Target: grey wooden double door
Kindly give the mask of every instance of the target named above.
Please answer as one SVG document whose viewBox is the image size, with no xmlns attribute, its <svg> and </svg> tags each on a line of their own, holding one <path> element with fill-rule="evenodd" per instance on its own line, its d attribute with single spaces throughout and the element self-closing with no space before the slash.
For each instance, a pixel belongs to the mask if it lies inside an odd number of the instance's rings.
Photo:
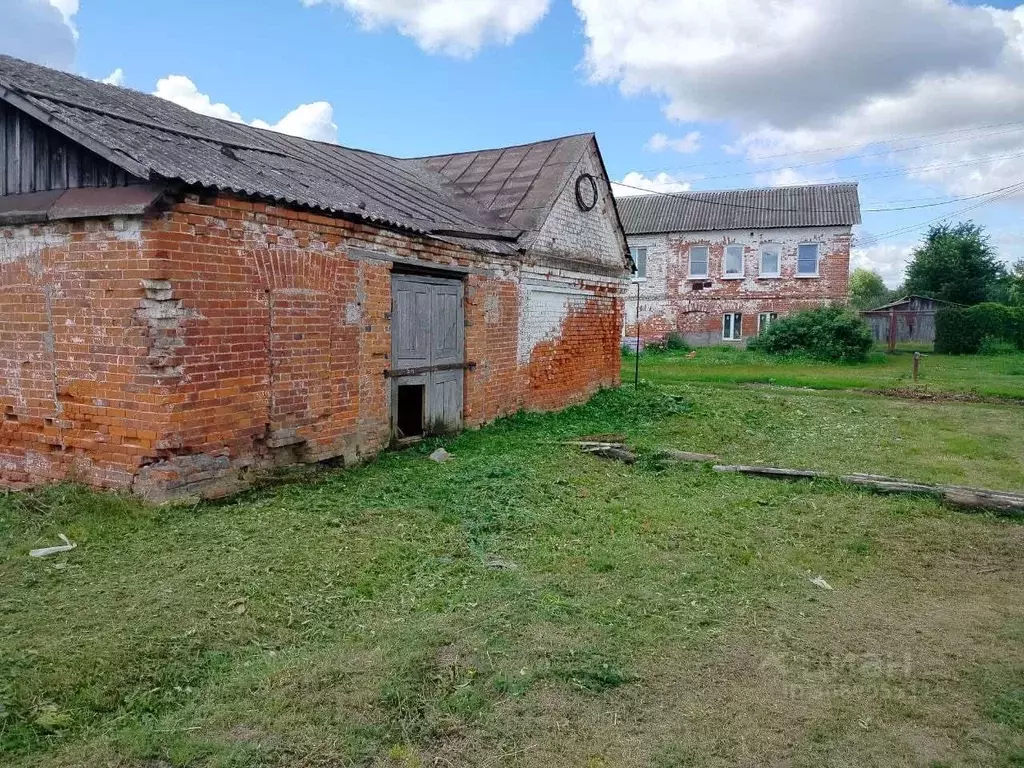
<svg viewBox="0 0 1024 768">
<path fill-rule="evenodd" d="M 463 285 L 460 280 L 408 275 L 393 275 L 392 280 L 392 393 L 393 423 L 397 424 L 399 419 L 398 407 L 401 402 L 409 403 L 409 389 L 399 398 L 399 387 L 422 387 L 422 432 L 458 431 L 462 425 L 465 360 Z"/>
</svg>

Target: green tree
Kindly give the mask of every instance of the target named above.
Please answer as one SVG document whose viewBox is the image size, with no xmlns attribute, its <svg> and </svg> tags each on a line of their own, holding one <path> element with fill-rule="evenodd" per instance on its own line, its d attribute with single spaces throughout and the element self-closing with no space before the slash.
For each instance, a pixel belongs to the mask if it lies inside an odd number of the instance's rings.
<svg viewBox="0 0 1024 768">
<path fill-rule="evenodd" d="M 849 283 L 850 305 L 856 309 L 871 309 L 885 304 L 890 299 L 890 293 L 882 279 L 876 272 L 863 268 L 858 268 L 851 274 Z"/>
<path fill-rule="evenodd" d="M 918 294 L 966 305 L 974 305 L 991 299 L 1006 273 L 1005 267 L 997 260 L 989 239 L 982 227 L 970 222 L 963 222 L 956 225 L 941 224 L 932 227 L 927 234 L 924 243 L 915 250 L 913 260 L 907 270 L 906 290 L 911 294 Z"/>
<path fill-rule="evenodd" d="M 1024 307 L 1024 259 L 1020 259 L 1014 265 L 1007 279 L 1009 284 L 1008 293 L 1008 303 L 1015 306 Z"/>
</svg>

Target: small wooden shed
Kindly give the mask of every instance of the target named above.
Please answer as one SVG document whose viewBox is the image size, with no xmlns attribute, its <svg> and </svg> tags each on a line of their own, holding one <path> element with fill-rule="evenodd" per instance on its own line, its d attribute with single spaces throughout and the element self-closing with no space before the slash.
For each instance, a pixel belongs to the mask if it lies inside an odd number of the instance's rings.
<svg viewBox="0 0 1024 768">
<path fill-rule="evenodd" d="M 952 305 L 948 302 L 920 295 L 910 295 L 880 307 L 860 312 L 861 316 L 872 329 L 876 342 L 886 342 L 891 349 L 898 343 L 906 342 L 925 343 L 935 343 L 935 319 L 938 309 Z"/>
</svg>

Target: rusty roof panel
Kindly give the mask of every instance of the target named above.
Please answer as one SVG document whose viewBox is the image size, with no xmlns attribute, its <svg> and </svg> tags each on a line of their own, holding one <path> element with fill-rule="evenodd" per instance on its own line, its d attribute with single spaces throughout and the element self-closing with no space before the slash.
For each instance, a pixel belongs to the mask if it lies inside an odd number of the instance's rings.
<svg viewBox="0 0 1024 768">
<path fill-rule="evenodd" d="M 515 228 L 535 233 L 540 229 L 548 213 L 567 183 L 569 175 L 578 164 L 594 138 L 592 133 L 573 136 L 495 150 L 420 158 L 418 162 L 427 168 L 436 169 L 474 197 L 478 203 Z"/>
</svg>

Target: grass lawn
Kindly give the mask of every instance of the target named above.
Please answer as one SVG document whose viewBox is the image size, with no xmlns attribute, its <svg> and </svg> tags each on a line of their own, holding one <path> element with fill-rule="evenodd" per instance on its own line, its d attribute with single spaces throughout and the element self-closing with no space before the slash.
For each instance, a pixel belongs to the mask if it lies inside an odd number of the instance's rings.
<svg viewBox="0 0 1024 768">
<path fill-rule="evenodd" d="M 642 450 L 662 445 L 720 452 L 729 460 L 869 471 L 1021 489 L 1024 408 L 1011 405 L 905 401 L 853 393 L 711 386 L 687 378 L 682 362 L 661 360 L 644 371 L 664 386 L 602 393 L 589 404 L 557 415 L 517 417 L 443 442 L 455 458 L 439 466 L 425 458 L 437 442 L 388 456 L 358 470 L 314 472 L 219 503 L 157 509 L 66 485 L 0 499 L 0 763 L 13 766 L 594 766 L 1022 766 L 1024 758 L 1024 524 L 952 511 L 927 498 L 880 496 L 826 482 L 789 483 L 713 473 L 704 465 L 664 467 L 647 457 L 632 467 L 584 455 L 561 441 L 597 434 L 622 434 Z M 27 550 L 54 542 L 63 531 L 80 547 L 51 560 L 31 559 Z M 857 375 L 855 369 L 813 367 L 818 380 Z M 810 583 L 820 574 L 835 591 Z"/>
<path fill-rule="evenodd" d="M 673 384 L 684 382 L 729 383 L 757 383 L 821 389 L 880 389 L 913 387 L 911 347 L 891 355 L 876 351 L 868 364 L 840 365 L 774 357 L 737 348 L 716 347 L 698 350 L 695 359 L 686 359 L 685 354 L 641 355 L 641 377 L 658 383 Z M 947 356 L 924 352 L 917 386 L 925 392 L 965 392 L 990 397 L 1024 399 L 1024 353 L 992 356 Z M 625 365 L 624 378 L 633 381 L 633 357 Z"/>
</svg>

